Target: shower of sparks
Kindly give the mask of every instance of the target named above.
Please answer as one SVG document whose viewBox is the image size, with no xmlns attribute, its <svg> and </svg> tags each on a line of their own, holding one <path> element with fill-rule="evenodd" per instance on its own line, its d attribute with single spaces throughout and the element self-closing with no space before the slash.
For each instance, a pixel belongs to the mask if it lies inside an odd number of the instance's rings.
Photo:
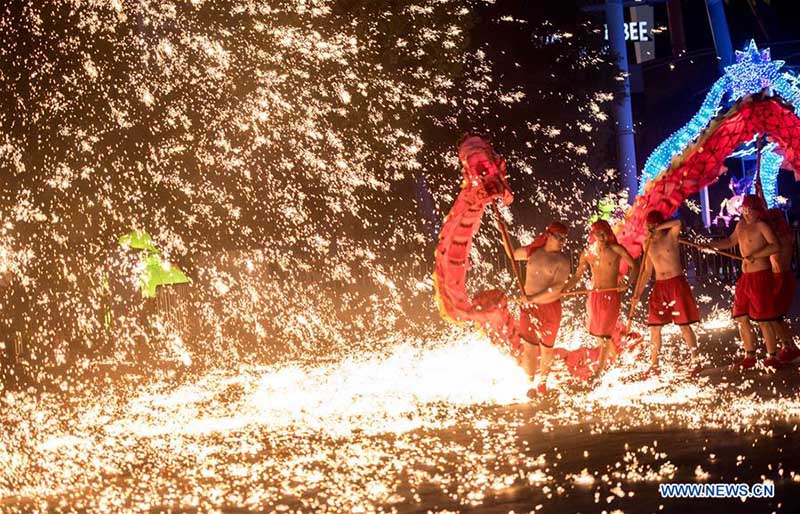
<svg viewBox="0 0 800 514">
<path fill-rule="evenodd" d="M 614 174 L 593 181 L 589 164 L 603 159 L 602 142 L 589 137 L 608 125 L 605 111 L 614 97 L 606 91 L 578 93 L 554 89 L 549 79 L 530 92 L 496 81 L 491 45 L 470 49 L 469 29 L 477 14 L 457 1 L 415 2 L 387 10 L 371 2 L 349 4 L 348 9 L 331 0 L 285 2 L 97 2 L 58 0 L 51 2 L 17 2 L 0 15 L 0 50 L 6 63 L 0 81 L 7 108 L 0 110 L 0 162 L 13 175 L 0 189 L 0 213 L 3 217 L 2 266 L 20 287 L 4 292 L 14 309 L 2 311 L 14 331 L 43 349 L 34 360 L 34 373 L 45 379 L 55 353 L 67 350 L 136 361 L 142 336 L 159 358 L 187 360 L 164 349 L 161 340 L 183 339 L 196 362 L 214 366 L 265 359 L 272 361 L 372 349 L 371 340 L 414 327 L 416 337 L 442 328 L 434 321 L 429 281 L 431 237 L 422 220 L 443 215 L 452 201 L 457 175 L 452 146 L 460 132 L 473 128 L 509 136 L 496 146 L 508 156 L 520 209 L 566 218 L 589 211 L 582 200 L 599 188 L 614 188 Z M 136 297 L 131 257 L 114 246 L 117 237 L 134 229 L 147 230 L 167 260 L 188 271 L 195 285 L 174 304 L 183 309 L 179 320 L 148 321 L 153 309 Z M 515 30 L 533 30 L 571 57 L 554 66 L 574 67 L 592 87 L 609 66 L 601 51 L 583 47 L 574 34 L 546 23 L 538 28 L 515 23 Z M 505 116 L 542 101 L 557 102 L 578 118 L 500 128 Z M 547 158 L 582 173 L 581 177 L 526 181 Z M 472 287 L 497 286 L 497 264 L 476 265 Z M 425 208 L 408 185 L 424 175 L 436 204 Z M 484 233 L 478 240 L 479 262 L 496 257 L 496 237 Z M 567 199 L 558 191 L 562 180 L 572 180 Z M 437 127 L 432 141 L 423 139 L 423 126 Z"/>
<path fill-rule="evenodd" d="M 7 465 L 0 481 L 0 499 L 14 512 L 46 510 L 51 501 L 67 502 L 88 512 L 135 512 L 157 508 L 214 510 L 228 508 L 276 511 L 373 512 L 417 504 L 432 490 L 464 507 L 479 506 L 489 496 L 522 485 L 544 490 L 591 487 L 599 470 L 586 470 L 573 476 L 547 462 L 560 456 L 533 453 L 517 431 L 533 422 L 543 434 L 581 425 L 594 435 L 667 424 L 674 429 L 755 431 L 777 421 L 791 422 L 800 416 L 800 399 L 746 397 L 736 388 L 721 388 L 705 378 L 691 379 L 669 368 L 663 376 L 639 382 L 630 377 L 643 369 L 643 359 L 629 355 L 595 390 L 582 392 L 566 388 L 566 373 L 557 366 L 555 380 L 563 388 L 554 401 L 556 409 L 542 409 L 533 415 L 509 406 L 524 401 L 528 380 L 512 359 L 478 336 L 455 332 L 439 341 L 382 341 L 393 349 L 382 356 L 355 356 L 338 362 L 241 368 L 237 371 L 218 372 L 176 385 L 170 380 L 117 386 L 105 392 L 91 386 L 65 403 L 53 395 L 39 396 L 9 392 L 2 398 L 4 431 L 0 440 L 0 456 Z M 627 452 L 611 483 L 656 482 L 672 478 L 679 469 L 661 449 L 647 446 Z M 465 440 L 446 435 L 455 430 L 468 430 L 474 434 Z M 698 466 L 689 470 L 701 480 L 709 480 L 709 474 Z M 582 337 L 580 328 L 566 338 Z"/>
</svg>

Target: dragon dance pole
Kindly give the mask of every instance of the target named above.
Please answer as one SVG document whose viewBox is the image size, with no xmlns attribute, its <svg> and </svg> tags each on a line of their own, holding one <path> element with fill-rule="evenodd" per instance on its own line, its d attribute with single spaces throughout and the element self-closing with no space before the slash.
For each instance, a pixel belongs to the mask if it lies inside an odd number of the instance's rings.
<svg viewBox="0 0 800 514">
<path fill-rule="evenodd" d="M 511 262 L 511 266 L 521 292 L 523 298 L 527 298 L 521 273 L 517 263 L 514 257 L 514 249 L 507 228 L 496 203 L 492 202 L 493 209 L 497 225 L 502 237 L 503 243 L 509 255 Z"/>
<path fill-rule="evenodd" d="M 634 303 L 635 295 L 640 292 L 639 289 L 642 285 L 642 281 L 651 242 L 649 237 L 645 244 L 642 256 L 641 266 L 639 272 L 633 292 L 634 294 L 629 311 L 626 333 L 630 333 L 633 320 L 633 316 L 637 307 L 638 301 Z"/>
<path fill-rule="evenodd" d="M 709 246 L 697 244 L 686 240 L 680 239 L 678 243 L 688 246 L 696 248 L 700 250 L 709 251 L 727 257 L 737 260 L 745 260 L 742 256 L 720 250 Z"/>
<path fill-rule="evenodd" d="M 591 289 L 577 290 L 566 292 L 560 293 L 560 297 L 572 296 L 583 295 L 587 295 L 593 293 L 619 292 L 622 292 L 626 289 L 623 285 L 622 287 L 607 288 L 597 289 Z"/>
<path fill-rule="evenodd" d="M 761 134 L 757 134 L 757 149 L 756 168 L 755 179 L 754 177 L 755 189 L 756 195 L 764 201 L 763 185 L 761 181 L 761 174 L 762 152 L 763 143 Z"/>
</svg>

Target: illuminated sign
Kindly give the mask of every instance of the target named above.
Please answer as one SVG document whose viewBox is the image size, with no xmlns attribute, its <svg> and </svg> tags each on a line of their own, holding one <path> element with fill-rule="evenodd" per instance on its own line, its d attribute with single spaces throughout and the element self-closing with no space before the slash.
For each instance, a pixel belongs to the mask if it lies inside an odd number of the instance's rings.
<svg viewBox="0 0 800 514">
<path fill-rule="evenodd" d="M 636 58 L 636 63 L 642 63 L 651 60 L 655 58 L 655 41 L 652 30 L 654 23 L 654 11 L 652 6 L 644 5 L 629 8 L 630 20 L 624 24 L 624 32 L 625 40 L 632 43 L 633 48 Z M 608 26 L 605 24 L 605 38 L 608 39 Z"/>
<path fill-rule="evenodd" d="M 650 23 L 645 20 L 640 21 L 632 21 L 624 24 L 624 33 L 626 41 L 641 42 L 648 42 L 653 41 L 652 36 Z M 605 38 L 608 39 L 608 28 L 606 24 L 605 29 Z"/>
</svg>

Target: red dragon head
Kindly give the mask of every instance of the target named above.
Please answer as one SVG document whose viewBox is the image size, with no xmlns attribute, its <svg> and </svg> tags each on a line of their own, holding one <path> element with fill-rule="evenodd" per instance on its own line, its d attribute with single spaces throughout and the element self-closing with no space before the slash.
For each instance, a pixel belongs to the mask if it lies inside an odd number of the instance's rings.
<svg viewBox="0 0 800 514">
<path fill-rule="evenodd" d="M 458 153 L 465 181 L 465 187 L 482 187 L 491 198 L 502 198 L 504 204 L 509 205 L 514 199 L 506 180 L 506 168 L 504 159 L 495 153 L 490 144 L 480 136 L 468 136 L 460 143 Z"/>
</svg>

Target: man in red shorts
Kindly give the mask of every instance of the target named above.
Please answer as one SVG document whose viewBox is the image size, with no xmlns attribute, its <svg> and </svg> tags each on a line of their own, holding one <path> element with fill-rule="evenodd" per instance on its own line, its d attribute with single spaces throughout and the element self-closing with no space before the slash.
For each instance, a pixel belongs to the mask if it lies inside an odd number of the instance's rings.
<svg viewBox="0 0 800 514">
<path fill-rule="evenodd" d="M 713 243 L 708 246 L 718 249 L 728 249 L 739 245 L 742 258 L 742 274 L 736 284 L 732 316 L 737 322 L 745 351 L 745 357 L 735 366 L 741 369 L 752 369 L 757 363 L 755 348 L 756 337 L 750 320 L 757 322 L 765 342 L 769 357 L 762 362 L 766 367 L 776 369 L 780 364 L 777 358 L 777 344 L 772 322 L 779 318 L 776 311 L 774 277 L 769 257 L 779 251 L 779 246 L 773 231 L 763 219 L 766 209 L 763 199 L 755 195 L 746 195 L 742 203 L 742 217 L 729 237 Z"/>
<path fill-rule="evenodd" d="M 662 339 L 662 326 L 673 322 L 679 326 L 684 340 L 689 348 L 691 356 L 690 370 L 695 373 L 699 368 L 696 358 L 697 339 L 691 325 L 699 321 L 699 312 L 681 264 L 679 249 L 680 220 L 676 219 L 665 221 L 662 212 L 653 210 L 647 216 L 646 223 L 650 236 L 645 244 L 648 249 L 647 258 L 643 269 L 640 289 L 633 293 L 633 304 L 637 303 L 654 270 L 656 279 L 648 303 L 648 324 L 650 328 L 651 350 L 651 365 L 646 376 L 660 374 L 658 362 Z"/>
<path fill-rule="evenodd" d="M 782 363 L 790 363 L 800 358 L 800 351 L 793 341 L 792 335 L 786 323 L 785 318 L 789 311 L 793 302 L 797 282 L 791 269 L 791 264 L 793 253 L 793 235 L 781 209 L 772 208 L 767 211 L 766 220 L 776 237 L 780 251 L 770 256 L 770 263 L 774 274 L 776 297 L 776 314 L 781 318 L 773 323 L 777 341 L 782 346 L 778 354 L 778 360 Z"/>
<path fill-rule="evenodd" d="M 575 275 L 569 280 L 566 290 L 570 289 L 582 278 L 587 266 L 591 269 L 593 291 L 589 295 L 587 302 L 587 327 L 590 334 L 598 338 L 600 353 L 595 376 L 599 376 L 604 371 L 609 354 L 612 359 L 616 356 L 616 349 L 611 342 L 612 334 L 619 317 L 621 302 L 619 279 L 620 259 L 624 260 L 629 265 L 629 277 L 635 274 L 637 265 L 625 248 L 618 244 L 610 225 L 604 220 L 599 220 L 591 226 L 588 246 L 581 255 Z"/>
<path fill-rule="evenodd" d="M 560 295 L 570 274 L 570 261 L 561 251 L 568 232 L 567 227 L 562 223 L 554 222 L 528 246 L 516 249 L 513 256 L 517 260 L 526 261 L 526 278 L 525 282 L 526 304 L 521 308 L 520 334 L 525 343 L 521 357 L 522 366 L 532 379 L 536 373 L 538 359 L 539 379 L 536 391 L 543 395 L 547 389 L 546 385 L 553 357 L 553 349 L 560 325 L 562 313 Z"/>
</svg>

